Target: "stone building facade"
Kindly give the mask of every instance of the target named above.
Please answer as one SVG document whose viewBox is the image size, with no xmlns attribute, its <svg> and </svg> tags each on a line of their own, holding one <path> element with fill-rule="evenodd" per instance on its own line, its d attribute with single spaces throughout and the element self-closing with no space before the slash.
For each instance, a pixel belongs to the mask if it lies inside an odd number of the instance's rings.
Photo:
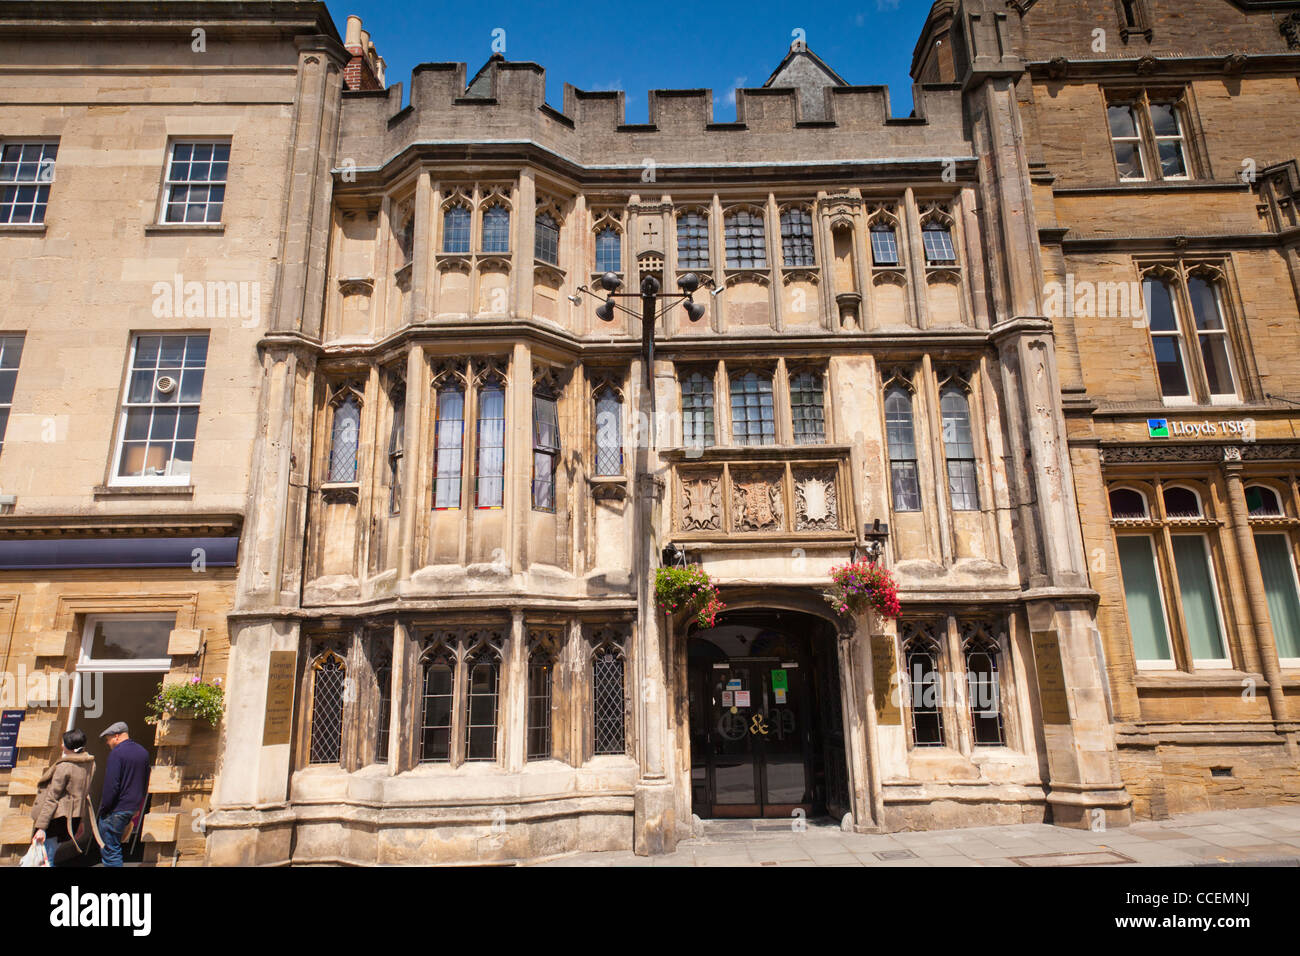
<svg viewBox="0 0 1300 956">
<path fill-rule="evenodd" d="M 6 306 L 0 339 L 0 493 L 0 646 L 3 710 L 22 712 L 12 769 L 0 769 L 0 860 L 15 861 L 32 838 L 31 808 L 40 771 L 59 753 L 59 735 L 71 726 L 87 729 L 98 762 L 97 796 L 107 753 L 97 731 L 121 718 L 155 759 L 139 854 L 148 863 L 202 862 L 206 849 L 202 823 L 219 765 L 219 730 L 192 719 L 145 725 L 146 703 L 161 682 L 224 679 L 230 650 L 227 619 L 235 600 L 237 556 L 249 486 L 249 463 L 259 410 L 257 347 L 277 288 L 305 264 L 307 251 L 294 243 L 302 182 L 315 182 L 318 148 L 336 115 L 340 71 L 349 59 L 323 5 L 302 3 L 4 4 L 0 10 L 0 271 L 0 298 Z"/>
<path fill-rule="evenodd" d="M 924 79 L 960 79 L 965 66 L 1006 48 L 1006 83 L 1015 85 L 1014 122 L 1024 135 L 1047 312 L 1056 326 L 1069 449 L 1102 640 L 1121 771 L 1138 816 L 1300 800 L 1300 614 L 1295 571 L 1297 512 L 1297 348 L 1300 342 L 1300 231 L 1296 205 L 1300 181 L 1300 4 L 1243 0 L 1085 2 L 1081 0 L 1041 0 L 1008 4 L 936 4 L 916 57 L 915 74 Z"/>
<path fill-rule="evenodd" d="M 914 115 L 894 118 L 884 88 L 852 86 L 800 44 L 761 88 L 739 91 L 736 122 L 714 122 L 709 91 L 651 91 L 648 124 L 625 122 L 622 93 L 567 90 L 560 110 L 546 103 L 543 69 L 495 56 L 472 78 L 461 63 L 418 66 L 406 107 L 401 86 L 343 93 L 328 209 L 312 217 L 300 242 L 319 253 L 291 307 L 277 308 L 261 345 L 264 396 L 232 635 L 224 766 L 207 829 L 212 863 L 522 860 L 571 850 L 624 847 L 659 853 L 690 832 L 692 817 L 833 815 L 859 831 L 1047 819 L 1072 826 L 1128 820 L 1076 507 L 1051 323 L 1043 314 L 1025 141 L 1011 122 L 1016 93 L 999 68 L 917 88 Z M 901 584 L 902 619 L 840 618 L 823 598 L 830 570 L 876 542 Z M 710 629 L 655 609 L 652 575 L 662 560 L 699 563 L 718 584 L 727 610 Z M 670 293 L 690 274 L 696 318 L 676 303 L 656 317 L 654 365 L 643 362 L 641 312 L 609 309 L 597 280 L 611 272 L 634 294 L 648 277 Z"/>
</svg>

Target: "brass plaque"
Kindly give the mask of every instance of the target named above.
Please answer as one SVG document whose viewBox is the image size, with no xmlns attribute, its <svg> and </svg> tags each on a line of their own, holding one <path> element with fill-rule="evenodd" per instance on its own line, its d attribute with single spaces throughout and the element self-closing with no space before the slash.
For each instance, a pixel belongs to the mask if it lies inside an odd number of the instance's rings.
<svg viewBox="0 0 1300 956">
<path fill-rule="evenodd" d="M 1059 648 L 1057 631 L 1035 631 L 1032 636 L 1042 712 L 1043 724 L 1070 724 L 1070 718 L 1065 681 Z"/>
<path fill-rule="evenodd" d="M 268 670 L 267 693 L 264 725 L 263 746 L 289 744 L 291 737 L 296 661 L 296 651 L 272 651 L 270 655 Z"/>
<path fill-rule="evenodd" d="M 879 725 L 900 725 L 902 721 L 901 712 L 894 695 L 895 691 L 892 681 L 895 672 L 894 641 L 886 635 L 873 635 L 872 640 L 872 657 L 875 706 Z"/>
</svg>

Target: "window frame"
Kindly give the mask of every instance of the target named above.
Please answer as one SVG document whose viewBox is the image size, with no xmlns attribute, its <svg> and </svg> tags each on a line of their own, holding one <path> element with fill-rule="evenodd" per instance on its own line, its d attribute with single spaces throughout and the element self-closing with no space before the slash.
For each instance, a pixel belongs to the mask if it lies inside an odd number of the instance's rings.
<svg viewBox="0 0 1300 956">
<path fill-rule="evenodd" d="M 541 209 L 535 214 L 534 227 L 534 257 L 536 261 L 558 268 L 560 267 L 561 223 L 556 214 L 549 209 Z M 551 237 L 549 230 L 553 230 L 553 244 L 549 241 Z M 544 220 L 549 222 L 549 228 L 543 225 Z M 549 252 L 554 255 L 544 255 Z"/>
<path fill-rule="evenodd" d="M 1188 88 L 1162 89 L 1103 88 L 1102 92 L 1107 131 L 1113 167 L 1118 182 L 1126 184 L 1138 183 L 1189 182 L 1197 179 L 1192 138 L 1191 107 Z M 1124 176 L 1120 168 L 1115 148 L 1117 142 L 1136 145 L 1138 161 L 1142 168 L 1140 176 Z M 1127 107 L 1132 110 L 1136 135 L 1116 137 L 1111 128 L 1109 112 L 1112 107 Z M 1165 175 L 1159 149 L 1161 141 L 1174 141 L 1178 142 L 1184 173 Z M 1170 106 L 1178 131 L 1177 135 L 1157 134 L 1151 108 L 1153 104 Z"/>
<path fill-rule="evenodd" d="M 778 216 L 780 231 L 782 269 L 817 269 L 816 237 L 815 220 L 811 210 L 807 205 L 797 204 L 781 209 Z M 799 254 L 795 258 L 806 258 L 807 261 L 790 261 L 792 245 L 802 249 L 805 243 L 807 248 L 806 256 Z"/>
<path fill-rule="evenodd" d="M 608 380 L 597 381 L 592 391 L 592 476 L 598 478 L 624 478 L 626 474 L 626 453 L 624 435 L 624 395 L 616 384 Z M 613 451 L 612 442 L 602 442 L 602 438 L 613 438 L 617 440 L 618 470 L 610 470 L 603 467 L 602 456 Z M 617 420 L 612 431 L 601 420 L 603 403 L 612 402 L 617 408 Z"/>
<path fill-rule="evenodd" d="M 163 178 L 156 224 L 167 227 L 198 227 L 223 225 L 227 198 L 226 193 L 230 184 L 231 155 L 233 151 L 233 136 L 216 136 L 212 137 L 173 137 L 168 140 L 163 166 Z M 226 177 L 221 180 L 172 180 L 172 170 L 176 160 L 176 147 L 201 145 L 226 148 Z M 220 212 L 215 220 L 207 218 L 209 209 L 213 204 L 210 199 L 204 202 L 205 216 L 204 220 L 169 220 L 168 215 L 170 207 L 174 205 L 172 198 L 174 187 L 183 186 L 187 188 L 200 185 L 209 186 L 219 185 L 221 189 Z M 186 216 L 191 205 L 199 205 L 189 201 L 188 196 L 183 205 Z M 216 163 L 214 159 L 209 161 L 210 166 Z"/>
<path fill-rule="evenodd" d="M 0 180 L 0 210 L 11 209 L 7 218 L 0 218 L 0 227 L 24 226 L 43 227 L 48 210 L 51 187 L 56 180 L 58 151 L 62 141 L 58 138 L 48 139 L 39 137 L 31 138 L 14 137 L 0 139 L 0 163 L 3 163 L 4 151 L 14 146 L 19 149 L 19 159 L 15 161 L 14 180 Z M 26 147 L 40 147 L 40 155 L 36 163 L 37 167 L 36 178 L 29 181 L 17 178 L 22 165 L 22 157 Z M 37 191 L 31 203 L 19 203 L 17 192 L 12 203 L 3 203 L 3 190 L 10 188 L 17 189 L 33 185 Z M 31 216 L 25 223 L 13 220 L 13 210 L 20 206 L 32 206 Z M 42 168 L 47 164 L 46 149 L 53 147 L 54 155 L 48 159 L 49 178 L 42 178 Z"/>
<path fill-rule="evenodd" d="M 562 439 L 559 409 L 560 395 L 550 389 L 542 387 L 534 389 L 532 407 L 532 455 L 531 510 L 554 514 L 557 510 L 558 484 L 557 476 L 562 453 Z M 540 458 L 548 459 L 550 463 L 549 478 L 539 478 L 537 465 Z M 543 430 L 548 427 L 554 430 L 554 445 L 544 444 Z M 549 503 L 541 499 L 539 492 L 549 484 Z M 549 407 L 553 420 L 543 421 L 541 413 Z"/>
<path fill-rule="evenodd" d="M 980 466 L 980 459 L 975 427 L 975 417 L 971 402 L 972 389 L 969 384 L 959 380 L 951 379 L 940 383 L 938 388 L 939 406 L 940 438 L 943 450 L 945 469 L 945 481 L 948 492 L 949 507 L 954 512 L 959 511 L 977 513 L 981 511 Z M 954 394 L 960 397 L 964 407 L 967 429 L 969 433 L 969 455 L 953 455 L 953 447 L 967 444 L 956 437 L 949 439 L 948 414 L 943 407 L 946 394 Z M 954 463 L 961 465 L 970 464 L 970 489 L 962 492 L 962 501 L 966 503 L 971 494 L 974 500 L 959 506 L 957 496 L 954 490 L 952 467 Z"/>
<path fill-rule="evenodd" d="M 682 447 L 692 449 L 710 448 L 717 446 L 717 401 L 716 390 L 717 375 L 715 370 L 696 367 L 687 367 L 678 370 L 679 398 L 682 415 Z M 693 389 L 688 393 L 687 386 L 693 384 L 698 377 L 707 385 L 697 391 Z M 687 397 L 699 396 L 699 401 L 691 401 L 688 409 Z M 703 424 L 704 435 L 695 434 Z"/>
<path fill-rule="evenodd" d="M 742 367 L 727 368 L 730 445 L 737 447 L 763 447 L 778 445 L 777 387 L 775 371 L 759 367 Z M 752 440 L 751 426 L 754 422 L 747 414 L 742 418 L 737 415 L 736 396 L 744 397 L 755 393 L 760 398 L 755 408 L 760 412 L 756 421 L 759 428 L 756 440 Z M 738 383 L 742 385 L 751 377 L 760 384 L 759 390 L 752 393 L 742 389 L 738 394 L 736 388 Z M 751 407 L 747 400 L 738 407 L 746 412 Z M 736 426 L 742 419 L 745 425 L 743 430 L 745 441 L 741 436 L 742 430 Z M 765 393 L 770 400 L 765 407 L 762 401 Z M 765 420 L 762 414 L 766 407 L 770 417 Z M 767 389 L 766 394 L 761 387 L 765 382 Z"/>
<path fill-rule="evenodd" d="M 1215 262 L 1157 260 L 1138 263 L 1148 350 L 1161 403 L 1173 407 L 1205 405 L 1237 405 L 1249 400 L 1255 389 L 1247 383 L 1248 371 L 1242 357 L 1248 346 L 1241 339 L 1243 333 L 1231 298 L 1227 270 Z M 1175 339 L 1187 390 L 1187 395 L 1164 395 L 1155 341 L 1157 337 Z M 1233 392 L 1212 392 L 1203 350 L 1202 337 L 1213 337 L 1219 341 L 1224 352 Z M 1153 330 L 1150 301 L 1147 291 L 1149 283 L 1164 286 L 1169 295 L 1175 330 Z M 1193 280 L 1204 284 L 1211 296 L 1220 328 L 1201 330 L 1191 284 Z"/>
<path fill-rule="evenodd" d="M 452 201 L 444 206 L 442 218 L 440 250 L 443 255 L 470 255 L 472 251 L 473 234 L 473 210 L 462 201 Z M 453 231 L 450 221 L 453 213 L 463 213 L 464 235 L 463 248 L 449 248 L 453 236 L 459 238 L 460 232 L 459 224 Z"/>
<path fill-rule="evenodd" d="M 510 207 L 503 199 L 495 196 L 484 201 L 480 211 L 479 252 L 483 255 L 500 255 L 507 256 L 511 254 L 511 229 L 512 211 Z M 499 238 L 495 227 L 489 232 L 488 215 L 499 209 L 503 217 L 504 243 L 503 248 L 489 247 L 490 237 L 495 243 Z"/>
<path fill-rule="evenodd" d="M 86 614 L 82 620 L 80 644 L 75 669 L 78 673 L 87 672 L 122 673 L 169 671 L 172 667 L 171 655 L 154 658 L 130 658 L 126 659 L 96 658 L 92 656 L 94 633 L 98 624 L 105 621 L 122 622 L 145 622 L 170 623 L 172 631 L 178 627 L 179 612 L 129 612 L 125 613 L 99 612 Z"/>
<path fill-rule="evenodd" d="M 829 439 L 827 425 L 826 407 L 827 403 L 827 377 L 825 368 L 806 366 L 787 368 L 788 391 L 791 429 L 790 440 L 795 446 L 815 446 L 827 444 Z M 800 437 L 800 418 L 796 413 L 796 409 L 816 409 L 817 416 L 804 416 L 803 422 L 815 421 L 818 427 L 818 435 L 814 438 Z M 800 394 L 815 396 L 817 400 L 809 402 L 798 402 L 795 397 Z M 812 386 L 808 388 L 797 387 L 796 383 L 806 377 L 812 379 Z"/>
<path fill-rule="evenodd" d="M 193 454 L 197 455 L 197 436 L 202 406 L 202 383 L 200 387 L 199 398 L 196 402 L 181 402 L 179 392 L 176 402 L 129 402 L 133 373 L 144 369 L 137 369 L 135 364 L 141 339 L 155 336 L 160 339 L 159 348 L 161 353 L 161 340 L 170 337 L 184 337 L 186 341 L 178 374 L 183 376 L 191 367 L 184 364 L 189 351 L 189 339 L 203 337 L 206 341 L 202 370 L 205 384 L 211 352 L 211 336 L 208 330 L 136 332 L 132 334 L 122 386 L 119 395 L 117 422 L 107 485 L 111 487 L 187 486 L 193 483 L 194 456 L 190 460 L 190 472 L 183 475 L 121 475 L 122 457 L 126 450 L 127 422 L 131 408 L 168 406 L 178 409 L 177 422 L 173 429 L 171 445 L 174 457 L 179 425 L 179 409 L 191 405 L 195 411 L 195 436 L 185 440 L 193 445 Z M 157 362 L 153 368 L 155 385 L 159 376 L 159 366 Z M 146 438 L 146 450 L 152 443 L 152 438 Z M 153 416 L 151 411 L 149 429 L 152 433 Z M 180 388 L 183 382 L 178 379 L 176 389 Z M 149 393 L 151 399 L 156 389 L 151 389 Z"/>
<path fill-rule="evenodd" d="M 0 401 L 0 454 L 3 454 L 4 443 L 13 407 L 18 375 L 21 365 L 22 354 L 26 346 L 26 332 L 0 333 L 0 380 L 12 373 L 13 381 L 8 401 Z M 16 347 L 17 357 L 12 365 L 5 364 L 11 350 L 11 343 L 15 339 L 17 343 Z"/>
<path fill-rule="evenodd" d="M 885 452 L 890 468 L 890 488 L 891 510 L 898 513 L 915 514 L 923 511 L 919 464 L 919 451 L 916 422 L 916 396 L 909 381 L 896 377 L 885 382 L 882 392 L 882 410 L 884 418 Z M 907 426 L 911 433 L 911 458 L 896 455 L 891 426 L 889 404 L 891 393 L 901 393 L 907 402 Z M 911 477 L 916 504 L 914 508 L 899 506 L 900 489 L 895 466 L 911 464 Z"/>
<path fill-rule="evenodd" d="M 674 217 L 675 239 L 675 260 L 677 270 L 698 271 L 710 271 L 712 267 L 711 232 L 710 214 L 705 210 L 695 207 L 680 209 Z M 683 255 L 683 243 L 685 239 L 688 251 L 692 253 L 689 257 Z M 683 233 L 683 220 L 689 220 L 687 225 L 691 232 Z M 702 229 L 703 243 L 699 244 L 701 237 L 697 232 Z"/>
</svg>

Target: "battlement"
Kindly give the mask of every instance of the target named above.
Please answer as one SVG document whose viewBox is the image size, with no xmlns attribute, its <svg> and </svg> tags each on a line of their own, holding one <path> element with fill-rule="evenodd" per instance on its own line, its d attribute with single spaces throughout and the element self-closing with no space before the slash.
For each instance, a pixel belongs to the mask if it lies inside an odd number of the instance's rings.
<svg viewBox="0 0 1300 956">
<path fill-rule="evenodd" d="M 465 63 L 422 63 L 412 71 L 410 105 L 402 108 L 403 90 L 399 83 L 382 92 L 348 92 L 344 96 L 339 158 L 363 167 L 382 166 L 413 144 L 533 143 L 582 167 L 641 166 L 647 158 L 664 167 L 809 162 L 912 161 L 973 155 L 963 127 L 961 90 L 953 84 L 916 84 L 912 116 L 893 116 L 887 86 L 851 86 L 840 81 L 815 88 L 773 85 L 736 90 L 736 120 L 719 122 L 714 118 L 714 93 L 708 89 L 648 91 L 648 123 L 628 123 L 624 91 L 585 91 L 565 83 L 561 110 L 547 103 L 545 69 L 537 63 L 509 61 L 497 54 L 471 79 Z"/>
</svg>

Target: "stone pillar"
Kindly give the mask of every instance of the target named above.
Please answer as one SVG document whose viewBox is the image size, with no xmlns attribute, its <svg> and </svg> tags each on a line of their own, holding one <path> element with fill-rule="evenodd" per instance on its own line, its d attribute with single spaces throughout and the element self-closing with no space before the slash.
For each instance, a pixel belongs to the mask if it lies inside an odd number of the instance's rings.
<svg viewBox="0 0 1300 956">
<path fill-rule="evenodd" d="M 871 676 L 873 672 L 873 650 L 869 619 L 873 616 L 869 613 L 858 617 L 851 637 L 837 634 L 843 728 L 847 747 L 846 759 L 853 830 L 857 832 L 877 832 L 880 828 L 883 797 L 878 767 L 877 744 L 877 725 Z"/>
<path fill-rule="evenodd" d="M 1253 625 L 1252 629 L 1263 673 L 1268 685 L 1268 695 L 1272 716 L 1275 721 L 1284 721 L 1288 719 L 1279 661 L 1269 614 L 1264 584 L 1249 522 L 1249 513 L 1244 494 L 1240 447 L 1224 447 L 1225 462 L 1223 466 L 1228 488 L 1230 513 L 1242 572 L 1247 585 L 1249 610 Z"/>
</svg>

